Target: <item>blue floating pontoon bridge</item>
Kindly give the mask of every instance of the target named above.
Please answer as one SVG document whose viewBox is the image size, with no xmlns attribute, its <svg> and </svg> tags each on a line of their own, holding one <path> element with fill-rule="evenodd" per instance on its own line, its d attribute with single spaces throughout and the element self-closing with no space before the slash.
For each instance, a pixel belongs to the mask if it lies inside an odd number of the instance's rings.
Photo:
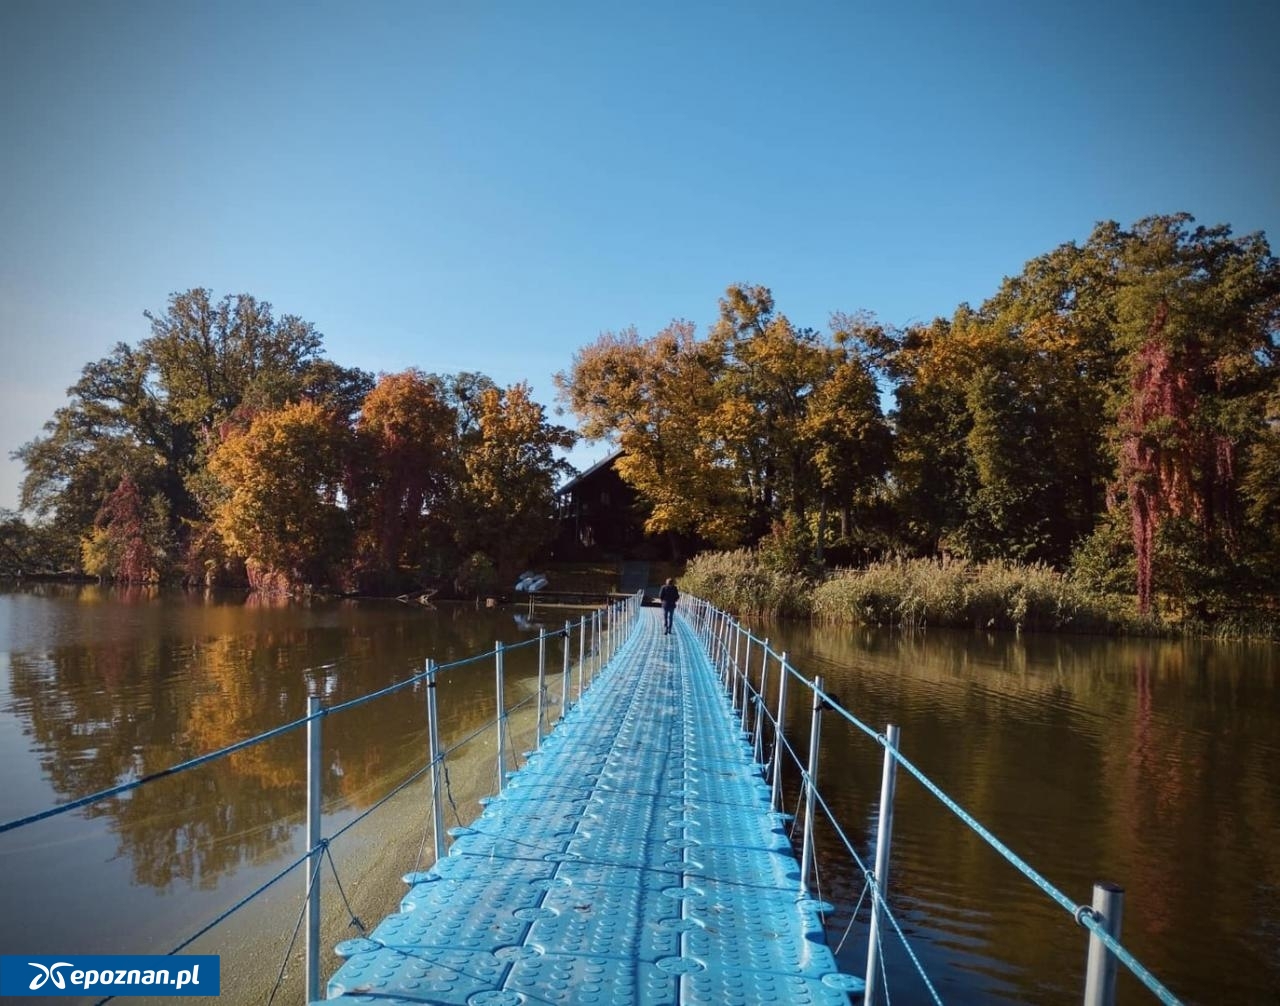
<svg viewBox="0 0 1280 1006">
<path fill-rule="evenodd" d="M 771 811 L 771 793 L 703 645 L 691 627 L 678 618 L 672 635 L 663 634 L 657 610 L 642 609 L 630 634 L 586 693 L 471 826 L 453 830 L 454 844 L 428 873 L 409 874 L 400 912 L 387 918 L 365 938 L 346 941 L 336 949 L 346 961 L 328 982 L 329 1001 L 504 1006 L 523 1004 L 847 1004 L 863 980 L 839 973 L 820 921 L 821 904 L 805 894 L 782 814 Z"/>
<path fill-rule="evenodd" d="M 294 938 L 305 918 L 305 997 L 320 1002 L 320 871 L 332 842 L 429 772 L 436 862 L 427 873 L 412 873 L 400 909 L 364 937 L 337 945 L 344 962 L 328 982 L 328 1002 L 486 1006 L 612 1004 L 847 1004 L 854 997 L 871 1006 L 890 1003 L 881 932 L 892 929 L 930 1002 L 943 1003 L 887 902 L 896 772 L 901 769 L 1089 933 L 1083 1002 L 1088 1006 L 1114 1006 L 1116 970 L 1121 964 L 1166 1006 L 1180 1001 L 1118 941 L 1124 891 L 1115 884 L 1095 883 L 1092 905 L 1075 903 L 954 801 L 899 750 L 897 726 L 878 732 L 826 694 L 822 676 L 807 680 L 731 615 L 693 597 L 685 600 L 673 634 L 662 633 L 657 610 L 643 608 L 636 593 L 555 632 L 539 631 L 537 694 L 508 709 L 503 696 L 505 647 L 444 666 L 428 660 L 424 672 L 330 707 L 312 693 L 306 716 L 162 770 L 0 824 L 0 835 L 84 808 L 305 727 L 307 738 L 306 846 L 302 856 L 168 950 L 176 955 L 306 863 L 306 891 Z M 353 819 L 324 838 L 322 720 L 406 688 L 425 686 L 430 761 Z M 438 732 L 437 673 L 494 657 L 496 773 L 499 791 L 476 821 L 448 832 L 456 839 L 446 848 L 442 796 L 449 788 Z M 865 859 L 818 793 L 823 712 L 884 749 L 874 865 Z M 841 973 L 825 941 L 821 915 L 831 907 L 808 896 L 810 875 L 817 879 L 813 827 L 821 813 L 866 882 L 849 924 L 870 896 L 865 978 Z M 536 699 L 536 749 L 519 772 L 508 773 L 505 743 L 509 713 Z M 799 772 L 803 828 L 797 865 L 781 808 L 783 764 Z M 806 763 L 785 736 L 789 681 L 812 706 Z M 545 737 L 547 642 L 561 637 L 560 724 Z M 570 705 L 571 653 L 576 638 L 577 703 Z"/>
</svg>

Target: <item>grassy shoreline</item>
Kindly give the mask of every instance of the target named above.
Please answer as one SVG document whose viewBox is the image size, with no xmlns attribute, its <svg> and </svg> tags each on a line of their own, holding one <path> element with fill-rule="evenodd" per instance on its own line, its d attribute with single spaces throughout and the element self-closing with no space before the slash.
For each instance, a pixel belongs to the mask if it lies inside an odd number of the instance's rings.
<svg viewBox="0 0 1280 1006">
<path fill-rule="evenodd" d="M 689 562 L 681 587 L 725 609 L 742 614 L 821 621 L 828 624 L 921 628 L 929 626 L 991 630 L 1140 635 L 1192 634 L 1230 638 L 1280 639 L 1280 620 L 1265 612 L 1231 616 L 1212 624 L 1165 621 L 1137 616 L 1134 597 L 1096 592 L 1077 579 L 1041 564 L 1021 565 L 1002 561 L 977 563 L 955 560 L 904 559 L 876 562 L 862 569 L 838 569 L 813 576 L 770 568 L 754 550 L 702 554 Z"/>
</svg>

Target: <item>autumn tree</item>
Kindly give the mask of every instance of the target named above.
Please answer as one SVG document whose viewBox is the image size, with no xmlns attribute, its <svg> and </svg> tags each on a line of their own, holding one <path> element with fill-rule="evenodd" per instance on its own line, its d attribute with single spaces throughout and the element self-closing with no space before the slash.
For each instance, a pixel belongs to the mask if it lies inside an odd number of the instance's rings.
<svg viewBox="0 0 1280 1006">
<path fill-rule="evenodd" d="M 349 505 L 357 530 L 357 563 L 376 574 L 394 576 L 400 567 L 416 568 L 424 558 L 429 523 L 442 523 L 453 486 L 459 479 L 455 410 L 444 402 L 436 384 L 419 370 L 413 369 L 383 376 L 364 400 L 355 431 L 357 445 L 346 482 Z"/>
<path fill-rule="evenodd" d="M 731 286 L 721 300 L 719 318 L 710 333 L 711 343 L 722 351 L 726 362 L 719 379 L 715 423 L 721 431 L 737 472 L 747 492 L 751 538 L 758 538 L 783 514 L 802 521 L 818 489 L 810 446 L 805 437 L 810 398 L 826 379 L 833 365 L 830 351 L 815 331 L 795 327 L 786 316 L 776 312 L 772 295 L 766 287 Z"/>
<path fill-rule="evenodd" d="M 68 392 L 70 399 L 45 426 L 45 432 L 15 453 L 25 466 L 21 504 L 76 539 L 88 534 L 102 505 L 127 475 L 144 499 L 160 498 L 168 516 L 171 539 L 188 539 L 214 501 L 203 498 L 210 488 L 204 478 L 205 451 L 218 439 L 219 426 L 243 410 L 246 414 L 306 398 L 349 413 L 372 384 L 367 374 L 338 366 L 320 356 L 321 338 L 312 325 L 292 315 L 276 317 L 270 304 L 245 295 L 214 301 L 208 290 L 196 289 L 172 295 L 164 314 L 145 313 L 152 332 L 135 347 L 119 343 L 109 356 L 88 365 Z"/>
<path fill-rule="evenodd" d="M 463 556 L 478 552 L 490 556 L 501 575 L 508 575 L 538 556 L 554 535 L 552 520 L 556 481 L 572 469 L 555 455 L 558 449 L 570 448 L 577 438 L 570 430 L 548 421 L 544 407 L 532 400 L 528 385 L 522 382 L 501 390 L 489 387 L 479 393 L 476 405 L 477 436 L 465 443 L 462 456 L 464 479 L 453 527 Z"/>
<path fill-rule="evenodd" d="M 94 528 L 81 541 L 82 564 L 85 572 L 98 577 L 125 583 L 141 583 L 154 582 L 160 578 L 165 558 L 164 537 L 167 527 L 163 498 L 155 497 L 148 508 L 135 483 L 126 475 L 100 508 Z"/>
<path fill-rule="evenodd" d="M 245 560 L 252 586 L 271 591 L 290 589 L 305 584 L 323 584 L 332 580 L 331 567 L 347 559 L 351 536 L 351 516 L 339 500 L 350 457 L 351 431 L 343 417 L 313 402 L 304 401 L 259 413 L 246 428 L 234 430 L 214 449 L 209 460 L 210 471 L 225 490 L 212 516 L 212 523 L 230 551 Z"/>
<path fill-rule="evenodd" d="M 570 370 L 555 375 L 560 398 L 579 419 L 582 434 L 590 440 L 609 439 L 624 451 L 618 462 L 618 473 L 639 492 L 648 509 L 644 526 L 651 534 L 696 535 L 715 543 L 729 545 L 739 542 L 745 525 L 746 496 L 729 461 L 723 427 L 718 418 L 716 381 L 724 367 L 720 349 L 696 338 L 693 325 L 679 320 L 646 340 L 633 327 L 618 333 L 604 332 L 594 343 L 575 352 Z"/>
<path fill-rule="evenodd" d="M 771 292 L 765 287 L 731 286 L 720 302 L 719 318 L 702 341 L 688 322 L 678 322 L 645 340 L 634 329 L 604 335 L 575 355 L 572 370 L 556 376 L 562 399 L 578 417 L 586 437 L 608 437 L 624 450 L 617 469 L 648 505 L 647 531 L 689 533 L 723 547 L 757 541 L 779 521 L 791 525 L 794 539 L 812 541 L 828 507 L 843 509 L 853 494 L 883 473 L 889 443 L 870 367 L 855 342 L 796 327 L 775 309 Z"/>
<path fill-rule="evenodd" d="M 817 549 L 819 559 L 826 539 L 829 512 L 833 510 L 840 516 L 840 537 L 847 541 L 853 535 L 852 516 L 857 506 L 865 511 L 882 485 L 892 458 L 892 437 L 880 405 L 880 390 L 869 362 L 844 316 L 833 320 L 836 346 L 829 355 L 829 370 L 810 398 L 801 430 L 815 478 L 819 502 Z M 866 317 L 860 324 L 875 324 L 874 320 Z"/>
</svg>

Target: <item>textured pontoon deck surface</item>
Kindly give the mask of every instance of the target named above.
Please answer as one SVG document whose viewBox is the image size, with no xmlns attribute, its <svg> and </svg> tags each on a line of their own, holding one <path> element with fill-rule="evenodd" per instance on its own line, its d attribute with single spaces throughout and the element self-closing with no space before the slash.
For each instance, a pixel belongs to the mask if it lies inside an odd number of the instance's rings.
<svg viewBox="0 0 1280 1006">
<path fill-rule="evenodd" d="M 769 795 L 698 638 L 679 617 L 673 635 L 662 634 L 660 612 L 642 608 L 637 629 L 566 718 L 431 871 L 406 878 L 412 885 L 397 914 L 387 918 L 365 939 L 347 941 L 337 949 L 347 960 L 329 982 L 328 995 L 345 1001 L 513 1006 L 520 1004 L 845 1004 L 860 982 L 839 973 L 823 936 L 816 902 L 800 895 L 796 862 L 786 836 L 783 817 L 769 810 Z"/>
</svg>

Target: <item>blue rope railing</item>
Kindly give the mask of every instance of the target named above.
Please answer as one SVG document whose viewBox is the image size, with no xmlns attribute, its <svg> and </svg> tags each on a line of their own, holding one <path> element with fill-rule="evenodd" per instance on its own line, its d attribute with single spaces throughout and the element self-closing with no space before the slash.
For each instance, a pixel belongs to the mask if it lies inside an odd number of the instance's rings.
<svg viewBox="0 0 1280 1006">
<path fill-rule="evenodd" d="M 500 651 L 498 646 L 491 650 L 433 667 L 363 696 L 330 706 L 254 736 L 163 769 L 45 810 L 0 824 L 1 834 L 118 796 L 150 783 L 196 768 L 290 732 L 315 720 L 355 708 L 417 684 L 443 671 L 456 669 L 491 658 Z M 463 737 L 404 779 L 362 812 L 286 865 L 268 879 L 168 951 L 167 956 L 176 955 L 236 913 L 318 853 L 327 857 L 344 902 L 351 909 L 330 852 L 331 844 L 381 808 L 439 764 L 445 767 L 444 777 L 451 804 L 453 799 L 446 763 L 447 758 L 470 741 L 501 724 L 489 723 Z M 560 637 L 571 638 L 573 625 L 508 645 L 501 645 L 501 651 L 507 653 Z M 508 715 L 530 705 L 538 696 L 530 696 L 503 710 L 500 720 L 504 723 Z M 321 864 L 319 860 L 309 886 L 316 882 Z M 108 995 L 94 1005 L 102 1006 L 116 997 Z M 594 656 L 600 645 L 598 638 L 589 652 Z M 281 984 L 278 976 L 272 999 Z M 359 925 L 359 919 L 352 914 L 353 922 Z"/>
<path fill-rule="evenodd" d="M 1166 1006 L 1180 1006 L 1179 1000 L 1115 938 L 1104 929 L 1090 906 L 1076 904 L 1009 848 L 931 780 L 920 769 L 889 744 L 885 736 L 842 707 L 836 699 L 806 679 L 768 644 L 732 619 L 731 624 L 751 645 L 758 644 L 766 655 L 778 661 L 782 671 L 814 691 L 825 706 L 880 745 L 952 813 L 1085 928 L 1093 934 Z M 440 672 L 461 668 L 492 658 L 498 648 L 445 663 L 365 695 L 322 709 L 260 734 L 166 768 L 48 809 L 0 824 L 2 834 L 130 792 L 142 786 L 199 767 L 298 729 L 315 719 L 352 709 L 415 685 Z M 935 1002 L 941 1002 L 865 863 L 860 858 L 819 792 L 816 799 L 845 847 L 866 877 L 874 899 L 880 904 Z M 312 848 L 170 951 L 175 955 L 257 897 L 316 853 Z M 773 726 L 776 740 L 773 759 L 781 746 L 805 775 L 805 768 L 774 717 L 763 694 L 748 679 L 743 693 Z M 435 760 L 419 769 L 317 846 L 322 849 L 362 821 L 434 767 Z M 441 762 L 460 747 L 494 726 L 488 723 L 442 751 L 436 759 Z M 716 657 L 728 667 L 734 661 L 723 640 L 710 639 L 708 643 L 719 648 Z M 536 637 L 501 648 L 506 653 L 539 643 Z M 572 626 L 545 633 L 543 638 L 572 637 Z M 507 712 L 526 706 L 533 698 L 526 698 Z M 593 652 L 600 642 L 597 638 L 592 645 Z"/>
<path fill-rule="evenodd" d="M 8 832 L 119 796 L 146 785 L 210 763 L 305 726 L 309 721 L 352 709 L 425 681 L 431 672 L 423 671 L 378 690 L 322 709 L 313 715 L 304 716 L 262 733 L 168 767 L 43 810 L 0 824 L 0 835 Z M 495 649 L 435 667 L 435 673 L 468 665 L 495 656 Z M 538 638 L 534 638 L 503 647 L 505 653 L 538 643 Z M 561 628 L 545 634 L 546 640 L 568 635 L 569 630 Z"/>
<path fill-rule="evenodd" d="M 327 709 L 313 716 L 305 716 L 266 732 L 172 766 L 27 816 L 0 824 L 0 834 L 39 822 L 131 791 L 149 783 L 181 773 L 219 759 L 294 730 L 310 721 L 326 714 Z"/>
<path fill-rule="evenodd" d="M 847 851 L 857 865 L 874 900 L 880 904 L 882 910 L 890 921 L 915 969 L 937 1006 L 942 1006 L 942 1001 L 923 966 L 911 947 L 885 898 L 881 892 L 873 871 L 857 853 L 830 806 L 822 796 L 821 792 L 815 789 L 815 802 L 821 809 Z"/>
</svg>

